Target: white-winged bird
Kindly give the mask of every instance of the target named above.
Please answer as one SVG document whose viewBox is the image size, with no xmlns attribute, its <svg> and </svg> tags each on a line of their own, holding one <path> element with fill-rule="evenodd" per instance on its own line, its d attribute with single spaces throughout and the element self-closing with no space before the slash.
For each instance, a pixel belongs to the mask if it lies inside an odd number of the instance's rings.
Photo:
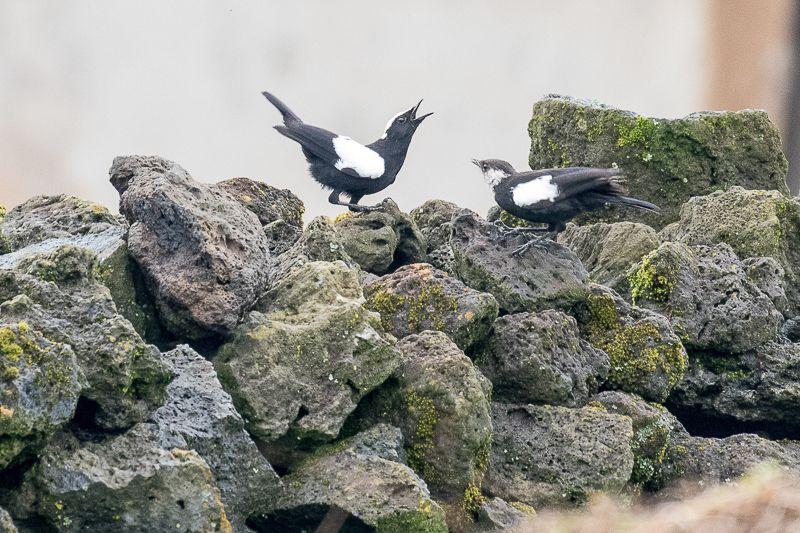
<svg viewBox="0 0 800 533">
<path fill-rule="evenodd" d="M 352 211 L 376 210 L 377 206 L 362 206 L 357 204 L 363 196 L 381 191 L 393 183 L 404 162 L 411 140 L 418 126 L 430 113 L 417 117 L 416 113 L 422 101 L 407 111 L 399 113 L 390 120 L 383 134 L 377 141 L 365 146 L 346 136 L 339 135 L 318 127 L 306 124 L 282 102 L 268 91 L 261 93 L 282 113 L 284 125 L 274 126 L 280 133 L 300 144 L 307 160 L 312 177 L 323 186 L 332 190 L 328 201 L 333 204 L 346 206 Z M 339 199 L 342 194 L 348 195 L 350 202 Z"/>
<path fill-rule="evenodd" d="M 546 228 L 529 228 L 528 231 L 543 231 L 555 235 L 566 227 L 567 222 L 581 213 L 597 209 L 607 204 L 621 205 L 658 213 L 659 208 L 651 203 L 626 196 L 622 171 L 616 168 L 607 169 L 583 167 L 556 168 L 522 172 L 518 172 L 506 161 L 496 159 L 472 160 L 481 170 L 485 180 L 493 189 L 496 203 L 504 210 L 515 216 L 532 223 L 547 224 Z M 539 239 L 535 239 L 515 250 L 516 254 L 524 252 L 528 247 L 537 243 Z"/>
</svg>

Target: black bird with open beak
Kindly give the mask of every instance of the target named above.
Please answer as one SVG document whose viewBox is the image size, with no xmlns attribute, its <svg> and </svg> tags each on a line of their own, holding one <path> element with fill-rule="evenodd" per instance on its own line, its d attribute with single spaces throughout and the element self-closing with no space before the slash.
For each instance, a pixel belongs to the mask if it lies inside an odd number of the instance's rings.
<svg viewBox="0 0 800 533">
<path fill-rule="evenodd" d="M 389 121 L 382 136 L 371 144 L 363 145 L 346 136 L 339 135 L 318 127 L 306 124 L 282 102 L 269 92 L 261 93 L 282 113 L 284 125 L 274 126 L 280 133 L 300 144 L 309 166 L 310 175 L 324 187 L 332 190 L 329 197 L 329 203 L 346 206 L 352 211 L 363 211 L 376 209 L 380 206 L 364 206 L 357 204 L 364 195 L 377 193 L 393 183 L 404 162 L 412 138 L 417 128 L 432 113 L 416 116 L 422 101 L 407 111 L 399 113 Z M 340 197 L 344 193 L 350 201 L 342 201 Z"/>
</svg>

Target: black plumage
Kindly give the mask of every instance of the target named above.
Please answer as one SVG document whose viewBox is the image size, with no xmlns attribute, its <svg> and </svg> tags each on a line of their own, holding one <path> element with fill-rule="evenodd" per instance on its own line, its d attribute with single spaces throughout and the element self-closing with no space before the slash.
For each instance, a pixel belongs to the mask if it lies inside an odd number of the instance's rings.
<svg viewBox="0 0 800 533">
<path fill-rule="evenodd" d="M 654 204 L 627 196 L 622 170 L 615 168 L 566 167 L 523 172 L 518 172 L 507 162 L 495 159 L 472 160 L 481 170 L 486 181 L 492 186 L 496 203 L 504 210 L 528 222 L 547 225 L 541 230 L 554 234 L 564 230 L 567 222 L 579 214 L 597 209 L 608 204 L 620 205 L 658 213 L 659 208 Z"/>
<path fill-rule="evenodd" d="M 351 211 L 369 210 L 376 207 L 358 205 L 359 200 L 365 195 L 377 193 L 393 183 L 404 162 L 412 137 L 419 125 L 430 113 L 417 117 L 416 113 L 422 101 L 412 108 L 395 116 L 387 125 L 384 136 L 369 145 L 362 145 L 348 137 L 336 134 L 322 128 L 306 124 L 280 100 L 269 92 L 262 92 L 264 96 L 282 113 L 284 125 L 274 126 L 280 133 L 300 144 L 308 162 L 311 175 L 318 183 L 332 190 L 328 201 L 334 204 L 347 206 Z M 343 193 L 350 198 L 349 202 L 340 200 Z"/>
</svg>

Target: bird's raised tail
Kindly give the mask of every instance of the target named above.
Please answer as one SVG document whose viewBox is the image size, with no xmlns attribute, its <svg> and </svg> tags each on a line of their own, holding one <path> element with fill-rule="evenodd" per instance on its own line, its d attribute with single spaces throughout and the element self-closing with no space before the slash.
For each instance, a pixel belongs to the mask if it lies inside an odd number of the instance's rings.
<svg viewBox="0 0 800 533">
<path fill-rule="evenodd" d="M 278 98 L 267 91 L 263 91 L 262 93 L 268 101 L 276 107 L 283 116 L 283 121 L 286 126 L 295 126 L 303 123 L 301 119 L 292 111 Z"/>
</svg>

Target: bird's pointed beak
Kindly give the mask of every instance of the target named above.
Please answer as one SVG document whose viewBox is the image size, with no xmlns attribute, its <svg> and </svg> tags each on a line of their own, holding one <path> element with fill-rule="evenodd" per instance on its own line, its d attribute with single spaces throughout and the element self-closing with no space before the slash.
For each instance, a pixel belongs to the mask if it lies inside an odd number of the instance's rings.
<svg viewBox="0 0 800 533">
<path fill-rule="evenodd" d="M 480 161 L 476 159 L 471 159 L 472 163 L 479 167 L 481 166 L 481 162 Z"/>
<path fill-rule="evenodd" d="M 423 100 L 421 99 L 416 106 L 411 109 L 411 120 L 418 124 L 421 123 L 424 119 L 433 114 L 432 112 L 421 116 L 417 118 L 417 112 Z"/>
</svg>

